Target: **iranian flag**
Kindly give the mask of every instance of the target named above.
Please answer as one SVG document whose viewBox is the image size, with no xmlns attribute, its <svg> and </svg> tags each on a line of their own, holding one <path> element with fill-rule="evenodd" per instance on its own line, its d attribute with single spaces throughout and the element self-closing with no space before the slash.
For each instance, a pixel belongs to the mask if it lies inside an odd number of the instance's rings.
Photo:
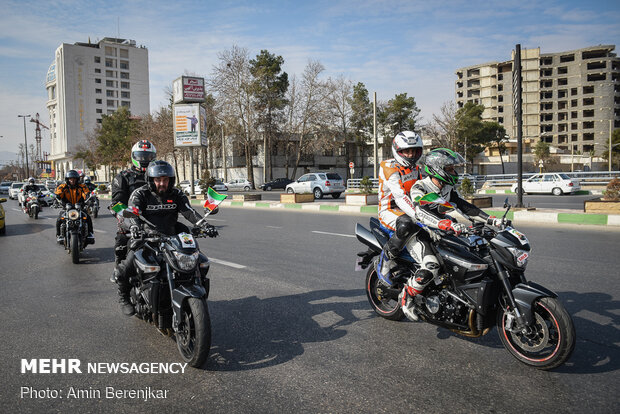
<svg viewBox="0 0 620 414">
<path fill-rule="evenodd" d="M 119 202 L 110 208 L 116 213 L 118 213 L 127 208 L 128 207 L 124 204 Z"/>
<path fill-rule="evenodd" d="M 210 187 L 209 186 L 207 193 L 207 198 L 204 205 L 204 208 L 209 210 L 210 212 L 214 210 L 226 197 L 227 199 L 227 195 L 223 195 L 218 193 Z"/>
</svg>

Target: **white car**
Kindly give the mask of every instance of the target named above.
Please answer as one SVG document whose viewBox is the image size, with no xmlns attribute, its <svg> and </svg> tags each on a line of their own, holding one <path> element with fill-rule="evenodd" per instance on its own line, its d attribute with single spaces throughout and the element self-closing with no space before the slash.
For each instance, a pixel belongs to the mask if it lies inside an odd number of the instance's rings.
<svg viewBox="0 0 620 414">
<path fill-rule="evenodd" d="M 535 175 L 522 182 L 524 193 L 549 193 L 555 195 L 561 195 L 565 193 L 573 193 L 580 190 L 580 182 L 576 179 L 572 179 L 567 175 L 563 173 L 544 173 Z M 511 186 L 511 191 L 515 193 L 517 192 L 517 182 Z"/>
<path fill-rule="evenodd" d="M 8 191 L 9 198 L 13 200 L 17 199 L 19 192 L 21 188 L 24 184 L 23 182 L 13 182 L 10 187 Z"/>
<path fill-rule="evenodd" d="M 240 190 L 249 191 L 252 187 L 252 183 L 245 179 L 236 179 L 228 182 L 224 183 L 228 189 L 233 190 Z"/>
<path fill-rule="evenodd" d="M 227 191 L 228 187 L 220 180 L 216 180 L 215 185 L 211 186 L 214 190 L 218 192 L 223 191 Z M 181 189 L 189 196 L 191 189 L 190 183 L 187 179 L 186 181 L 181 182 Z M 199 180 L 195 180 L 194 187 L 195 195 L 199 195 L 203 194 L 202 189 L 199 184 Z"/>
<path fill-rule="evenodd" d="M 336 173 L 330 172 L 324 173 L 318 172 L 303 175 L 294 182 L 287 185 L 285 191 L 288 193 L 313 193 L 315 199 L 322 199 L 324 194 L 331 194 L 334 199 L 339 198 L 341 194 L 346 190 L 343 179 Z"/>
</svg>

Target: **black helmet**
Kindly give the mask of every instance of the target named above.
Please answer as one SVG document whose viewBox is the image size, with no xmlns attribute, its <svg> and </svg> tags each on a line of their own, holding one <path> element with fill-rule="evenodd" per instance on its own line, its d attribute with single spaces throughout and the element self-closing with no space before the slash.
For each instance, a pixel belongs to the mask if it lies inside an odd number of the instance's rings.
<svg viewBox="0 0 620 414">
<path fill-rule="evenodd" d="M 168 192 L 174 187 L 175 183 L 175 177 L 176 177 L 174 168 L 167 162 L 162 160 L 153 161 L 149 164 L 146 172 L 147 180 L 149 187 L 152 192 L 156 193 L 157 191 L 154 181 L 154 177 L 169 177 L 170 179 L 167 191 Z"/>
<path fill-rule="evenodd" d="M 65 177 L 65 181 L 68 186 L 71 186 L 69 182 L 70 177 L 71 178 L 75 178 L 77 179 L 76 184 L 76 186 L 79 182 L 80 177 L 78 172 L 75 170 L 70 170 L 66 172 Z"/>
</svg>

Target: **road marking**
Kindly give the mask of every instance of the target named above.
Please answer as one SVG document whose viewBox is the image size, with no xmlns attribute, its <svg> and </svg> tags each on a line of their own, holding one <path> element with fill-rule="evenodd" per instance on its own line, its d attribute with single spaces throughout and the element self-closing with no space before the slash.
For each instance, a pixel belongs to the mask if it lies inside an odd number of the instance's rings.
<svg viewBox="0 0 620 414">
<path fill-rule="evenodd" d="M 106 231 L 98 229 L 94 229 L 94 232 L 103 233 L 109 233 Z"/>
<path fill-rule="evenodd" d="M 268 225 L 266 226 L 267 228 L 280 229 L 284 227 L 280 226 L 271 226 Z"/>
<path fill-rule="evenodd" d="M 209 257 L 209 260 L 214 263 L 220 264 L 226 266 L 232 267 L 237 269 L 241 269 L 246 268 L 246 266 L 230 262 L 213 258 Z"/>
<path fill-rule="evenodd" d="M 209 221 L 214 221 L 225 222 L 228 220 L 218 219 L 211 218 L 207 216 Z"/>
<path fill-rule="evenodd" d="M 355 238 L 356 237 L 355 235 L 345 234 L 333 233 L 329 232 L 315 231 L 311 231 L 314 233 L 321 234 L 338 236 Z"/>
<path fill-rule="evenodd" d="M 13 211 L 22 212 L 22 210 L 20 209 L 12 208 Z"/>
</svg>

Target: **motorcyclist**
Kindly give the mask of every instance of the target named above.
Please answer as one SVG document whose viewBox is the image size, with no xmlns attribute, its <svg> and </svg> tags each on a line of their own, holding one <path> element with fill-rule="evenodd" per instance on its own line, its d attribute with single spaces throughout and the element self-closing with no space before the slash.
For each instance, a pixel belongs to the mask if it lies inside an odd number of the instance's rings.
<svg viewBox="0 0 620 414">
<path fill-rule="evenodd" d="M 473 220 L 483 222 L 497 227 L 501 226 L 501 219 L 490 216 L 472 204 L 461 198 L 454 188 L 458 181 L 458 174 L 455 168 L 466 163 L 461 155 L 449 149 L 439 148 L 429 152 L 422 161 L 426 177 L 416 182 L 411 189 L 411 197 L 414 203 L 415 219 L 423 225 L 433 227 L 452 232 L 458 235 L 466 229 L 465 225 L 454 221 L 444 213 L 449 209 L 436 202 L 431 202 L 423 196 L 434 193 L 442 199 L 448 202 Z M 431 245 L 431 237 L 427 231 L 418 231 L 410 241 L 412 256 L 421 266 L 405 285 L 400 296 L 402 310 L 409 319 L 418 320 L 418 316 L 413 309 L 412 303 L 414 297 L 423 291 L 424 287 L 436 277 L 440 268 L 440 263 L 434 254 Z"/>
<path fill-rule="evenodd" d="M 83 182 L 90 192 L 94 191 L 97 187 L 91 180 L 89 176 L 85 176 Z"/>
<path fill-rule="evenodd" d="M 56 234 L 58 243 L 64 243 L 64 235 L 62 235 L 60 231 L 61 223 L 61 218 L 64 212 L 64 208 L 67 203 L 74 204 L 85 201 L 88 197 L 90 193 L 85 185 L 79 183 L 79 173 L 75 170 L 69 170 L 65 175 L 65 182 L 58 186 L 55 191 L 56 196 L 63 208 L 59 213 L 56 224 Z M 86 211 L 83 212 L 86 213 L 88 229 L 87 244 L 94 244 L 95 240 L 94 238 L 92 220 Z"/>
<path fill-rule="evenodd" d="M 128 220 L 130 224 L 130 232 L 133 239 L 137 239 L 142 230 L 152 230 L 168 235 L 172 235 L 184 232 L 189 233 L 189 228 L 178 221 L 178 213 L 182 214 L 187 220 L 194 224 L 203 218 L 191 207 L 187 196 L 180 190 L 174 187 L 175 181 L 175 172 L 173 167 L 165 161 L 159 160 L 150 163 L 146 173 L 147 183 L 133 192 L 129 201 L 129 207 L 139 209 L 144 218 L 156 227 L 151 229 L 138 218 L 132 218 Z M 129 277 L 134 273 L 133 263 L 134 251 L 136 244 L 130 243 L 131 247 L 128 252 L 127 256 L 117 267 L 116 277 L 118 285 L 121 307 L 124 314 L 130 317 L 135 311 L 129 299 L 131 287 Z M 208 236 L 215 237 L 218 233 L 214 226 L 205 223 L 202 227 Z"/>
<path fill-rule="evenodd" d="M 399 255 L 409 237 L 420 229 L 411 218 L 415 216 L 414 205 L 409 194 L 411 188 L 420 177 L 419 169 L 416 164 L 423 152 L 423 143 L 421 138 L 417 133 L 410 131 L 401 131 L 394 137 L 392 145 L 393 158 L 381 162 L 379 174 L 379 219 L 382 225 L 394 232 L 392 236 L 385 245 L 378 264 L 378 275 L 380 280 L 387 285 L 391 285 L 391 271 L 394 265 L 393 259 Z"/>
<path fill-rule="evenodd" d="M 111 206 L 118 205 L 125 207 L 129 204 L 129 198 L 133 191 L 141 187 L 146 184 L 145 173 L 149 163 L 155 159 L 156 155 L 156 148 L 149 140 L 139 140 L 132 148 L 131 152 L 132 168 L 121 171 L 112 182 L 112 201 Z M 112 210 L 118 221 L 118 227 L 115 239 L 115 263 L 117 264 L 126 257 L 129 228 L 128 224 L 118 215 Z M 109 281 L 115 282 L 114 273 Z"/>
<path fill-rule="evenodd" d="M 20 199 L 20 203 L 21 203 L 25 213 L 26 211 L 26 205 L 25 201 L 29 193 L 30 192 L 34 192 L 38 194 L 41 189 L 40 186 L 36 185 L 35 183 L 35 179 L 32 177 L 30 177 L 27 184 L 20 189 L 20 191 L 23 195 Z"/>
</svg>

